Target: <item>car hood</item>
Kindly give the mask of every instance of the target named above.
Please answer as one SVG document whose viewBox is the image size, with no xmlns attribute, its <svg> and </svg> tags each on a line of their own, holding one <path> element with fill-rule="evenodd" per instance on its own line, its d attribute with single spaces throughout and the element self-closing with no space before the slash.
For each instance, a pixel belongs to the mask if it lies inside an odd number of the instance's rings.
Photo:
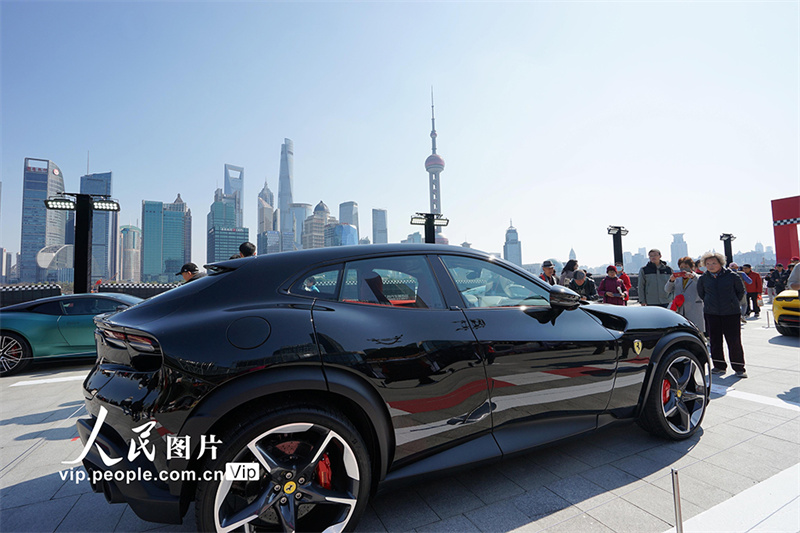
<svg viewBox="0 0 800 533">
<path fill-rule="evenodd" d="M 612 329 L 618 329 L 622 326 L 624 331 L 677 327 L 687 327 L 696 331 L 697 329 L 688 319 L 670 310 L 659 307 L 621 306 L 602 304 L 591 304 L 580 308 L 585 311 L 596 316 L 604 322 L 618 322 L 618 320 L 609 320 L 609 318 L 620 319 L 625 322 Z"/>
</svg>

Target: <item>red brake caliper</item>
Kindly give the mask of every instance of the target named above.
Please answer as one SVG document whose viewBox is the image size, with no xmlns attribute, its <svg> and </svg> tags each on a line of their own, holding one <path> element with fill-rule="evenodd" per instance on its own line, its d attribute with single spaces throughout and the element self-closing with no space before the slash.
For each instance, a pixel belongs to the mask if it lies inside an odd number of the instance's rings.
<svg viewBox="0 0 800 533">
<path fill-rule="evenodd" d="M 317 464 L 316 469 L 317 481 L 322 488 L 330 490 L 332 486 L 331 482 L 332 472 L 330 461 L 328 454 L 324 454 Z"/>
<path fill-rule="evenodd" d="M 669 400 L 670 396 L 670 392 L 671 388 L 668 380 L 664 378 L 662 385 L 662 404 L 666 404 Z"/>
</svg>

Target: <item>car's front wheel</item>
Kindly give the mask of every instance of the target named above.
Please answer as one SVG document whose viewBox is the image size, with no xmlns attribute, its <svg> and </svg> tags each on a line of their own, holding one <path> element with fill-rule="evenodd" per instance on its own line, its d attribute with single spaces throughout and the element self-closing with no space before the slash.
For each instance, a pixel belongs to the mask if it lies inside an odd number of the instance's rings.
<svg viewBox="0 0 800 533">
<path fill-rule="evenodd" d="M 351 423 L 336 410 L 314 406 L 287 406 L 242 419 L 230 432 L 215 436 L 224 442 L 217 460 L 207 460 L 200 472 L 224 472 L 230 463 L 248 463 L 255 466 L 256 475 L 249 480 L 217 479 L 199 483 L 196 500 L 198 530 L 225 533 L 235 531 L 251 532 L 272 531 L 326 531 L 331 533 L 352 530 L 365 509 L 370 491 L 371 476 L 370 459 L 363 440 Z M 245 470 L 228 467 L 228 475 Z"/>
<path fill-rule="evenodd" d="M 708 403 L 709 394 L 704 367 L 696 355 L 686 349 L 677 349 L 665 354 L 657 368 L 652 386 L 639 419 L 640 426 L 655 435 L 676 440 L 686 439 L 695 433 L 700 426 Z"/>
<path fill-rule="evenodd" d="M 0 377 L 11 375 L 20 372 L 29 366 L 32 362 L 31 348 L 23 337 L 14 333 L 3 331 L 0 335 Z"/>
</svg>

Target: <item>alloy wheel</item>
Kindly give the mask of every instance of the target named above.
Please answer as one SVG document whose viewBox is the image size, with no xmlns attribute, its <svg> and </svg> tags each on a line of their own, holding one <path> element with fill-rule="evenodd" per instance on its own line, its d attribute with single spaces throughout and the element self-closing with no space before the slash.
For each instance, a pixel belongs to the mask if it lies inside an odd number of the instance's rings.
<svg viewBox="0 0 800 533">
<path fill-rule="evenodd" d="M 217 532 L 224 533 L 235 531 L 255 532 L 260 531 L 321 531 L 335 533 L 343 531 L 355 510 L 360 493 L 360 476 L 356 455 L 346 440 L 334 431 L 320 424 L 306 423 L 293 423 L 270 429 L 250 441 L 231 461 L 235 463 L 257 463 L 259 467 L 258 480 L 232 481 L 223 478 L 217 489 L 214 501 L 214 519 Z"/>
<path fill-rule="evenodd" d="M 673 431 L 680 434 L 686 434 L 695 429 L 702 419 L 707 399 L 706 387 L 703 372 L 694 359 L 686 356 L 682 356 L 674 359 L 666 370 L 662 383 L 661 394 L 662 412 L 665 420 Z"/>
<path fill-rule="evenodd" d="M 25 351 L 20 341 L 13 337 L 3 334 L 0 338 L 0 371 L 4 374 L 12 372 L 23 360 Z"/>
</svg>

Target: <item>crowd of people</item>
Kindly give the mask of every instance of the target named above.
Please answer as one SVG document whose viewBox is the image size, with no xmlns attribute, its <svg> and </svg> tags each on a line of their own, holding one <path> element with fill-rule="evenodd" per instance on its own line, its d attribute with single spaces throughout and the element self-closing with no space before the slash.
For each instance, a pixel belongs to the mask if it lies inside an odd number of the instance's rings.
<svg viewBox="0 0 800 533">
<path fill-rule="evenodd" d="M 641 306 L 668 308 L 683 316 L 705 334 L 709 340 L 714 374 L 725 374 L 728 366 L 724 354 L 723 341 L 727 344 L 729 364 L 737 377 L 747 378 L 740 329 L 748 316 L 760 317 L 765 282 L 770 303 L 784 289 L 800 290 L 800 268 L 794 268 L 800 261 L 800 257 L 793 257 L 787 268 L 778 262 L 764 278 L 748 264 L 727 263 L 724 255 L 716 252 L 707 252 L 697 262 L 688 256 L 678 259 L 678 270 L 674 271 L 662 258 L 658 248 L 648 251 L 649 262 L 638 272 L 638 301 Z M 582 300 L 595 301 L 616 305 L 628 305 L 631 283 L 621 263 L 607 266 L 605 277 L 597 284 L 573 259 L 568 261 L 557 278 L 553 262 L 548 260 L 543 263 L 540 278 L 550 285 L 562 284 L 577 293 Z"/>
</svg>

